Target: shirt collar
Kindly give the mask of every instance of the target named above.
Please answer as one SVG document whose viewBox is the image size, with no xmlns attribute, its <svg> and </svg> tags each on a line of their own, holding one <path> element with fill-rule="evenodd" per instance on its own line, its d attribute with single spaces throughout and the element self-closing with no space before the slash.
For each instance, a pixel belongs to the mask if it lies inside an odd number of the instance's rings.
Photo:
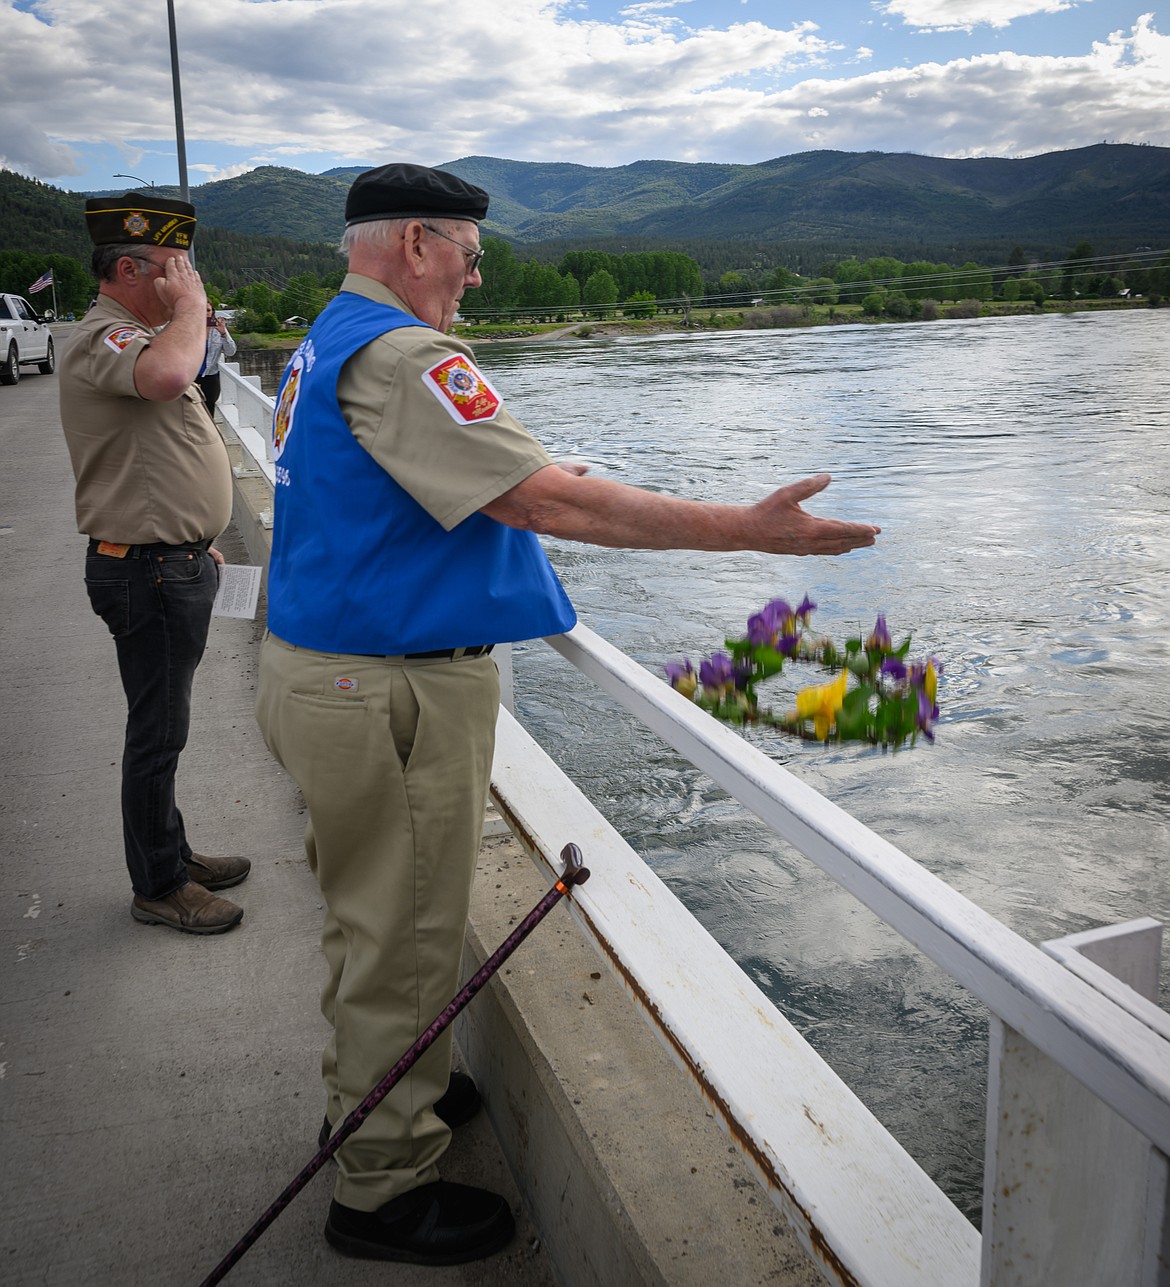
<svg viewBox="0 0 1170 1287">
<path fill-rule="evenodd" d="M 361 274 L 348 272 L 342 283 L 341 290 L 357 294 L 376 302 L 388 305 L 413 316 L 409 307 L 397 295 L 381 282 Z"/>
</svg>

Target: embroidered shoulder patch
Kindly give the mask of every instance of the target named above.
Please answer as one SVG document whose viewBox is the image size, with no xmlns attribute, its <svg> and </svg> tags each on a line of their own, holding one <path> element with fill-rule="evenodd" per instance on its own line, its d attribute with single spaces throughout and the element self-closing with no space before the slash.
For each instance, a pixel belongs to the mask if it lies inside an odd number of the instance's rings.
<svg viewBox="0 0 1170 1287">
<path fill-rule="evenodd" d="M 114 351 L 121 352 L 134 340 L 142 336 L 142 332 L 136 328 L 128 327 L 119 327 L 106 335 L 104 343 Z"/>
<path fill-rule="evenodd" d="M 455 355 L 433 366 L 423 373 L 422 380 L 457 423 L 466 424 L 492 420 L 497 414 L 503 401 L 483 374 L 463 355 Z"/>
</svg>

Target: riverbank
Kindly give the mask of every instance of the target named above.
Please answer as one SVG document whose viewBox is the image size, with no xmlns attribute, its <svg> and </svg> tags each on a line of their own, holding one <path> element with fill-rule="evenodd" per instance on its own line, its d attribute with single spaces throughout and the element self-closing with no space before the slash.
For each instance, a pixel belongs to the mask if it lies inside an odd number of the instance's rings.
<svg viewBox="0 0 1170 1287">
<path fill-rule="evenodd" d="M 692 335 L 716 331 L 763 329 L 786 330 L 858 324 L 885 326 L 907 322 L 984 317 L 1126 311 L 1152 307 L 1147 300 L 1095 299 L 1071 301 L 1051 300 L 1042 305 L 1017 301 L 963 301 L 935 305 L 928 315 L 904 318 L 867 315 L 859 304 L 761 307 L 757 308 L 694 311 L 686 320 L 680 315 L 579 320 L 569 322 L 481 323 L 457 322 L 452 333 L 470 344 L 601 340 L 672 333 Z M 273 335 L 249 333 L 236 337 L 242 350 L 294 350 L 305 331 L 288 331 Z"/>
<path fill-rule="evenodd" d="M 650 318 L 629 317 L 575 321 L 571 323 L 488 324 L 456 323 L 453 333 L 471 343 L 597 340 L 668 333 L 691 334 L 735 330 L 787 330 L 840 325 L 897 325 L 904 322 L 1085 312 L 1117 311 L 1151 307 L 1147 301 L 1105 299 L 1069 301 L 1051 300 L 1039 306 L 1029 301 L 962 301 L 947 303 L 924 301 L 923 311 L 917 316 L 868 315 L 860 304 L 832 305 L 804 305 L 780 304 L 757 308 L 694 310 L 685 321 L 682 315 L 661 315 Z"/>
</svg>

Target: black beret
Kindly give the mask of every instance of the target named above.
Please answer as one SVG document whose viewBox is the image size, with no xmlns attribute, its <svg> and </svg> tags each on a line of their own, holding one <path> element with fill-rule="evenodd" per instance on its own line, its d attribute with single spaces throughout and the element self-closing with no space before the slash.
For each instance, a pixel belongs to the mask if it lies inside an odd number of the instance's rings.
<svg viewBox="0 0 1170 1287">
<path fill-rule="evenodd" d="M 124 196 L 88 199 L 85 204 L 87 230 L 95 246 L 141 243 L 189 250 L 193 240 L 196 221 L 194 206 L 186 202 L 127 192 Z"/>
<path fill-rule="evenodd" d="M 344 219 L 348 225 L 380 219 L 438 217 L 479 221 L 486 216 L 490 197 L 486 191 L 447 172 L 407 163 L 393 163 L 363 173 L 354 180 L 347 197 Z"/>
</svg>

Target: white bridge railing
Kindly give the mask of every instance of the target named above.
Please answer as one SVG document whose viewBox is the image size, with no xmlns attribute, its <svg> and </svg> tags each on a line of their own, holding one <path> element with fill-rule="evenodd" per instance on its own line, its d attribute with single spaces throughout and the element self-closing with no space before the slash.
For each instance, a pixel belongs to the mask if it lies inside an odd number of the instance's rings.
<svg viewBox="0 0 1170 1287">
<path fill-rule="evenodd" d="M 271 449 L 274 400 L 262 392 L 260 376 L 241 376 L 238 363 L 221 363 L 221 395 L 217 408 L 234 431 L 253 462 L 252 468 L 266 476 L 270 484 L 274 484 L 275 475 Z"/>
<path fill-rule="evenodd" d="M 992 1013 L 982 1236 L 509 714 L 501 711 L 492 789 L 495 802 L 536 861 L 553 874 L 565 843 L 580 844 L 593 874 L 570 901 L 578 923 L 754 1168 L 830 1282 L 905 1287 L 1170 1287 L 1170 1017 L 1157 1006 L 1162 926 L 1146 919 L 1038 946 L 1030 944 L 585 627 L 547 641 L 557 652 L 986 1004 Z M 252 381 L 227 371 L 221 407 L 263 472 L 273 478 L 266 443 L 273 404 Z"/>
</svg>

